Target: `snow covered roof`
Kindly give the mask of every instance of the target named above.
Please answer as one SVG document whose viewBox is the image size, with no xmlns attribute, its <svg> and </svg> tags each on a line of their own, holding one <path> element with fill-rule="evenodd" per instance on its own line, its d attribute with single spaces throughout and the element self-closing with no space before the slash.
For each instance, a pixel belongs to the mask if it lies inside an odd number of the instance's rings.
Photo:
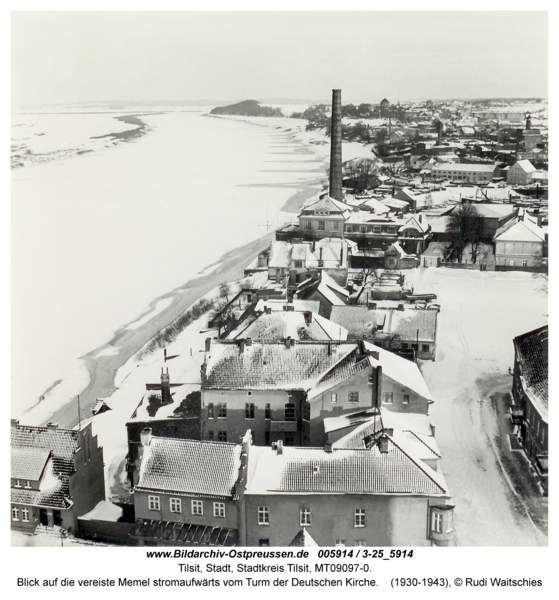
<svg viewBox="0 0 559 600">
<path fill-rule="evenodd" d="M 284 311 L 286 306 L 293 306 L 293 310 L 298 312 L 305 311 L 310 311 L 314 313 L 319 313 L 320 304 L 319 301 L 314 301 L 294 299 L 288 302 L 284 299 L 260 299 L 256 305 L 255 310 L 258 312 L 262 312 L 267 308 L 273 311 Z"/>
<path fill-rule="evenodd" d="M 514 167 L 518 166 L 519 167 L 526 173 L 532 173 L 538 170 L 532 165 L 532 164 L 529 160 L 525 159 L 523 160 L 519 160 L 512 166 Z"/>
<path fill-rule="evenodd" d="M 293 539 L 288 545 L 290 547 L 318 547 L 318 545 L 304 526 L 296 535 Z"/>
<path fill-rule="evenodd" d="M 450 171 L 461 172 L 466 171 L 470 172 L 487 173 L 493 173 L 497 167 L 495 164 L 472 164 L 452 163 L 450 164 L 438 164 L 433 167 L 433 171 Z"/>
<path fill-rule="evenodd" d="M 347 331 L 343 328 L 320 316 L 312 313 L 306 316 L 303 312 L 289 311 L 275 311 L 270 314 L 265 313 L 255 314 L 253 318 L 245 320 L 229 335 L 227 339 L 251 338 L 257 341 L 282 341 L 289 337 L 293 339 L 316 340 L 347 340 Z"/>
<path fill-rule="evenodd" d="M 11 451 L 11 478 L 23 480 L 37 481 L 40 479 L 51 453 L 49 449 L 33 448 L 28 448 L 14 447 Z"/>
<path fill-rule="evenodd" d="M 165 438 L 152 436 L 148 445 L 144 447 L 144 454 L 141 465 L 137 490 L 167 491 L 192 495 L 229 498 L 233 496 L 241 465 L 241 445 L 222 442 L 199 441 Z"/>
<path fill-rule="evenodd" d="M 447 487 L 442 475 L 408 455 L 392 438 L 387 437 L 387 452 L 381 452 L 377 444 L 366 450 L 346 449 L 338 449 L 328 453 L 322 449 L 310 448 L 284 447 L 281 453 L 269 447 L 251 447 L 249 462 L 257 463 L 250 468 L 245 494 L 332 494 L 349 493 L 372 494 L 419 494 L 441 496 L 447 495 Z"/>
<path fill-rule="evenodd" d="M 356 348 L 355 343 L 342 342 L 329 344 L 322 342 L 304 342 L 292 340 L 293 345 L 288 348 L 286 343 L 263 343 L 255 342 L 244 347 L 243 353 L 237 344 L 215 343 L 207 364 L 206 377 L 202 385 L 202 389 L 260 389 L 307 390 L 313 386 L 316 381 L 334 365 Z"/>
<path fill-rule="evenodd" d="M 525 392 L 544 421 L 548 423 L 548 325 L 514 338 L 516 354 L 521 370 L 521 382 Z"/>
<path fill-rule="evenodd" d="M 545 234 L 542 228 L 538 226 L 529 220 L 517 220 L 515 219 L 504 226 L 497 231 L 495 237 L 495 241 L 537 242 L 541 242 L 545 240 Z"/>
<path fill-rule="evenodd" d="M 416 216 L 411 216 L 399 229 L 398 231 L 401 232 L 409 228 L 417 229 L 419 231 L 424 233 L 428 230 L 428 225 L 420 222 L 419 218 L 415 217 Z"/>
<path fill-rule="evenodd" d="M 309 199 L 301 209 L 302 212 L 309 211 L 327 211 L 330 213 L 342 214 L 352 210 L 350 206 L 343 202 L 335 199 L 327 195 L 323 195 L 322 197 L 314 198 Z"/>
<path fill-rule="evenodd" d="M 123 509 L 109 501 L 102 500 L 90 511 L 84 515 L 79 517 L 82 520 L 96 520 L 112 522 L 116 522 L 123 516 Z"/>
</svg>

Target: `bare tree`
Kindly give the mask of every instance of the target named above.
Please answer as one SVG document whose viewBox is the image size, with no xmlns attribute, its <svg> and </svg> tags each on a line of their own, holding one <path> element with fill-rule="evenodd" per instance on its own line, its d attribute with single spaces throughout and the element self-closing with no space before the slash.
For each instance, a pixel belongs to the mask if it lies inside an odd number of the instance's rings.
<svg viewBox="0 0 559 600">
<path fill-rule="evenodd" d="M 449 258 L 458 260 L 461 264 L 465 247 L 470 243 L 475 250 L 472 251 L 472 261 L 477 255 L 477 250 L 481 240 L 482 228 L 482 218 L 474 204 L 468 203 L 462 203 L 455 208 L 447 218 L 446 230 L 449 236 Z"/>
</svg>

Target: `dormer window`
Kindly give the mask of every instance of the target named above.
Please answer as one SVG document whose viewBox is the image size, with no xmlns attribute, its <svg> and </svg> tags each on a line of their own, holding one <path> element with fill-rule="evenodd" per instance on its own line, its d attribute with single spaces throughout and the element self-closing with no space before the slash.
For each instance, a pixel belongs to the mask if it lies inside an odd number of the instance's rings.
<svg viewBox="0 0 559 600">
<path fill-rule="evenodd" d="M 301 260 L 295 260 L 294 263 L 295 268 L 303 268 L 303 261 Z"/>
<path fill-rule="evenodd" d="M 31 489 L 31 483 L 30 481 L 26 481 L 25 484 L 25 488 L 30 489 Z"/>
<path fill-rule="evenodd" d="M 20 488 L 22 487 L 21 481 L 18 479 L 16 479 L 14 483 L 14 486 Z"/>
</svg>

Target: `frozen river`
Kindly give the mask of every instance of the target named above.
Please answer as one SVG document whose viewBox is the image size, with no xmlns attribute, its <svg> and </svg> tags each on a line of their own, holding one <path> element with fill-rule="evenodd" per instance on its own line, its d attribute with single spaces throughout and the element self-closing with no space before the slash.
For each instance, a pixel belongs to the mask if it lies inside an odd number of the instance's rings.
<svg viewBox="0 0 559 600">
<path fill-rule="evenodd" d="M 258 238 L 295 215 L 280 212 L 283 204 L 298 191 L 304 191 L 323 174 L 323 161 L 285 131 L 238 121 L 206 117 L 201 110 L 157 110 L 141 113 L 123 108 L 116 112 L 83 111 L 13 115 L 13 142 L 26 166 L 12 170 L 12 417 L 18 417 L 60 379 L 49 394 L 71 399 L 88 384 L 89 376 L 79 357 L 108 342 L 115 329 L 143 318 L 152 300 L 180 286 L 220 258 L 225 252 Z M 113 117 L 134 114 L 147 125 L 147 132 L 130 143 L 117 143 L 106 133 L 130 131 L 135 127 Z"/>
</svg>

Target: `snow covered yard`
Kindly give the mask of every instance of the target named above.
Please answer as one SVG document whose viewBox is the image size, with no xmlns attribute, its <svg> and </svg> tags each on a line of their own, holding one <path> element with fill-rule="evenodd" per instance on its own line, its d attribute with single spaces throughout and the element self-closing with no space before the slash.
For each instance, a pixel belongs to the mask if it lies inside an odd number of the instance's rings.
<svg viewBox="0 0 559 600">
<path fill-rule="evenodd" d="M 406 278 L 414 284 L 416 293 L 434 292 L 441 306 L 437 332 L 437 361 L 422 363 L 421 369 L 435 400 L 430 412 L 437 426 L 436 435 L 442 454 L 441 466 L 456 504 L 455 521 L 458 546 L 530 546 L 547 544 L 546 534 L 536 527 L 528 513 L 522 489 L 516 489 L 501 466 L 497 448 L 498 436 L 497 417 L 489 397 L 496 391 L 510 391 L 513 382 L 507 371 L 514 363 L 513 337 L 546 324 L 548 312 L 547 295 L 542 289 L 546 283 L 541 275 L 517 272 L 485 272 L 462 270 L 420 268 L 406 273 Z M 539 505 L 546 506 L 543 498 Z"/>
</svg>

